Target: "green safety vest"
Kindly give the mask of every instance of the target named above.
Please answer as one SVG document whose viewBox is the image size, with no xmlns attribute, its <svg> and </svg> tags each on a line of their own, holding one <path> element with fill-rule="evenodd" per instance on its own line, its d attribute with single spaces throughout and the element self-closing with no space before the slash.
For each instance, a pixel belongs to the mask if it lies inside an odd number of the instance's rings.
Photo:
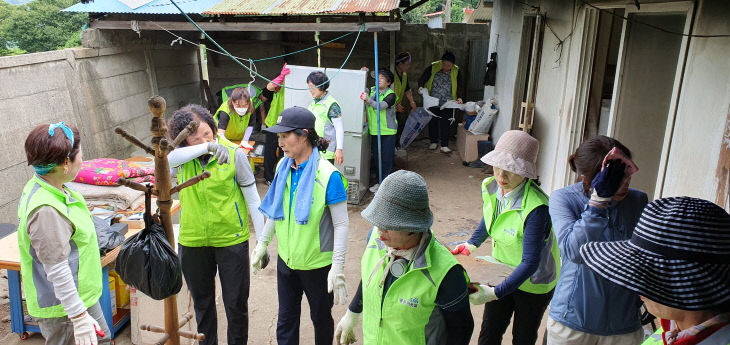
<svg viewBox="0 0 730 345">
<path fill-rule="evenodd" d="M 543 205 L 548 205 L 548 196 L 529 178 L 525 183 L 523 195 L 518 199 L 514 201 L 511 209 L 506 208 L 495 218 L 494 212 L 497 202 L 496 197 L 498 186 L 494 177 L 489 177 L 482 182 L 483 212 L 484 221 L 487 226 L 489 235 L 492 239 L 492 256 L 501 262 L 513 266 L 518 266 L 522 260 L 523 250 L 524 222 L 528 215 L 537 207 Z M 542 294 L 547 293 L 555 287 L 558 278 L 561 265 L 558 246 L 553 230 L 551 226 L 550 234 L 545 240 L 546 244 L 541 253 L 540 265 L 536 272 L 518 288 L 523 291 L 535 294 Z"/>
<path fill-rule="evenodd" d="M 643 345 L 664 345 L 663 336 L 664 329 L 661 327 L 662 326 L 658 327 L 657 331 L 647 338 L 642 344 Z"/>
<path fill-rule="evenodd" d="M 384 287 L 379 284 L 388 259 L 383 262 L 370 280 L 371 274 L 382 257 L 386 255 L 386 247 L 378 237 L 377 228 L 373 228 L 370 238 L 361 260 L 361 272 L 363 307 L 363 344 L 407 344 L 411 345 L 442 344 L 446 343 L 447 331 L 445 321 L 435 301 L 442 281 L 451 268 L 459 264 L 449 250 L 436 240 L 430 231 L 423 236 L 429 236 L 427 246 L 419 251 L 411 262 L 411 266 L 407 272 L 395 280 L 383 296 Z"/>
<path fill-rule="evenodd" d="M 179 243 L 184 246 L 191 247 L 227 247 L 247 241 L 250 237 L 247 205 L 239 185 L 235 179 L 235 151 L 237 146 L 218 134 L 218 143 L 228 147 L 230 162 L 219 166 L 217 159 L 211 158 L 204 168 L 198 159 L 194 159 L 184 164 L 178 168 L 177 179 L 180 184 L 200 174 L 205 170 L 210 172 L 211 176 L 179 192 L 181 208 Z"/>
<path fill-rule="evenodd" d="M 219 121 L 219 117 L 221 112 L 227 113 L 229 117 L 229 121 L 225 133 L 225 137 L 230 140 L 234 140 L 238 141 L 242 140 L 250 120 L 251 114 L 255 112 L 255 109 L 250 109 L 250 112 L 242 116 L 236 113 L 235 109 L 233 110 L 229 109 L 228 102 L 224 102 L 218 109 L 214 115 L 214 119 L 218 125 Z"/>
<path fill-rule="evenodd" d="M 270 128 L 274 126 L 278 123 L 278 119 L 281 113 L 284 109 L 284 96 L 285 88 L 282 86 L 279 91 L 274 93 L 265 121 L 265 125 Z"/>
<path fill-rule="evenodd" d="M 248 91 L 248 84 L 238 84 L 224 87 L 221 91 L 222 103 L 226 104 L 229 98 L 229 94 L 236 88 L 246 88 Z M 254 85 L 253 87 L 256 91 L 255 95 L 250 95 L 254 108 L 257 109 L 263 103 L 259 97 L 261 95 L 262 91 L 260 88 Z"/>
<path fill-rule="evenodd" d="M 380 110 L 380 135 L 396 135 L 398 127 L 394 106 L 389 108 Z M 378 135 L 378 123 L 377 110 L 369 105 L 367 105 L 367 112 L 369 131 L 370 135 Z M 395 92 L 389 88 L 385 88 L 387 89 L 379 95 L 378 102 L 382 102 L 385 97 Z M 372 87 L 369 95 L 370 99 L 373 99 L 375 95 L 375 87 Z"/>
<path fill-rule="evenodd" d="M 330 141 L 329 146 L 326 151 L 320 153 L 322 157 L 329 160 L 334 159 L 334 152 L 336 149 L 336 135 L 334 126 L 329 118 L 328 114 L 330 107 L 334 104 L 339 102 L 328 92 L 324 97 L 317 102 L 313 101 L 307 108 L 315 115 L 316 120 L 315 125 L 315 129 L 318 135 Z"/>
<path fill-rule="evenodd" d="M 398 78 L 397 71 L 394 75 L 394 91 L 396 95 L 396 104 L 402 104 L 403 98 L 405 91 L 406 88 L 408 84 L 407 75 L 408 74 L 403 72 L 402 77 Z"/>
<path fill-rule="evenodd" d="M 286 187 L 283 192 L 284 219 L 275 222 L 275 227 L 278 244 L 278 254 L 289 268 L 297 270 L 310 270 L 320 268 L 331 264 L 334 244 L 334 228 L 326 201 L 326 192 L 330 177 L 334 172 L 339 171 L 331 163 L 324 158 L 320 158 L 316 173 L 309 218 L 306 225 L 298 224 L 293 213 L 296 202 L 297 191 L 294 191 L 294 199 L 290 199 L 291 173 L 287 178 Z M 344 176 L 340 174 L 346 189 L 348 184 Z M 316 162 L 308 162 L 309 165 Z"/>
<path fill-rule="evenodd" d="M 51 282 L 47 278 L 46 273 L 35 252 L 31 247 L 30 240 L 27 229 L 27 222 L 30 215 L 41 206 L 51 206 L 72 224 L 74 231 L 70 239 L 71 251 L 68 258 L 68 262 L 80 297 L 85 307 L 89 308 L 99 301 L 102 294 L 102 271 L 98 243 L 94 224 L 83 197 L 80 193 L 64 187 L 68 196 L 36 175 L 24 187 L 18 208 L 19 225 L 18 230 L 18 244 L 20 251 L 20 260 L 23 288 L 25 293 L 28 312 L 31 316 L 38 318 L 55 318 L 67 316 L 63 307 L 55 295 L 55 290 Z"/>
<path fill-rule="evenodd" d="M 452 99 L 457 100 L 457 79 L 459 67 L 455 63 L 451 70 L 450 76 L 451 78 L 451 91 Z M 441 71 L 441 60 L 432 63 L 431 68 L 431 74 L 428 80 L 425 85 L 426 89 L 431 93 L 432 86 L 435 75 Z"/>
</svg>

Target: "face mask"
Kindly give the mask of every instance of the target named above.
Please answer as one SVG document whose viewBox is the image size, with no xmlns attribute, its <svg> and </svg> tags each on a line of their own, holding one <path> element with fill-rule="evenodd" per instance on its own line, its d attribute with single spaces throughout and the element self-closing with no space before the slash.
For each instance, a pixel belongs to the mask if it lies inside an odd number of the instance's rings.
<svg viewBox="0 0 730 345">
<path fill-rule="evenodd" d="M 234 107 L 234 110 L 238 113 L 236 114 L 242 115 L 246 114 L 248 108 L 246 107 L 240 108 Z"/>
</svg>

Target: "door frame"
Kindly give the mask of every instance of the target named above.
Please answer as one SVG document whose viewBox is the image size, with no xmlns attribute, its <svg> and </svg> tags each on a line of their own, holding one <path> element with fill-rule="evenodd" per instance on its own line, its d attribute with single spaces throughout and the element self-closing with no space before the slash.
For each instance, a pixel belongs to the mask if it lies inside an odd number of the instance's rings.
<svg viewBox="0 0 730 345">
<path fill-rule="evenodd" d="M 679 49 L 674 81 L 670 98 L 670 102 L 662 147 L 654 192 L 653 199 L 662 197 L 668 159 L 674 128 L 678 104 L 686 61 L 686 55 L 690 41 L 688 36 L 684 36 Z M 621 34 L 618 59 L 607 131 L 607 135 L 611 137 L 618 135 L 617 131 L 621 118 L 617 117 L 616 110 L 620 108 L 624 64 L 627 58 L 625 48 L 627 41 L 628 22 L 624 19 Z M 627 18 L 631 14 L 642 13 L 640 14 L 651 13 L 663 14 L 680 13 L 685 14 L 686 18 L 683 33 L 689 34 L 693 24 L 694 12 L 694 3 L 690 1 L 680 1 L 682 2 L 642 4 L 641 11 L 632 6 L 626 6 L 624 14 Z"/>
</svg>

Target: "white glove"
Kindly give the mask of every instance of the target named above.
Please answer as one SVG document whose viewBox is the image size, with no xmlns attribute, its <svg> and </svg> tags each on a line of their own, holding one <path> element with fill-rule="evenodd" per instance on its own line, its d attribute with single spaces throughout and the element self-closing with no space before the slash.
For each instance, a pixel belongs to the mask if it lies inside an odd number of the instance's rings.
<svg viewBox="0 0 730 345">
<path fill-rule="evenodd" d="M 213 142 L 209 142 L 208 145 L 208 152 L 214 155 L 219 165 L 225 164 L 230 161 L 229 153 L 228 149 L 224 146 Z"/>
<path fill-rule="evenodd" d="M 345 276 L 343 272 L 343 265 L 339 264 L 333 264 L 328 274 L 328 292 L 333 293 L 334 297 L 334 304 L 339 304 L 343 305 L 347 303 L 347 291 L 345 281 Z"/>
<path fill-rule="evenodd" d="M 81 317 L 75 318 L 70 318 L 73 324 L 74 336 L 76 345 L 98 345 L 97 330 L 101 331 L 101 328 L 97 322 L 94 318 L 90 316 L 88 312 L 85 312 Z"/>
<path fill-rule="evenodd" d="M 354 333 L 354 329 L 357 325 L 359 321 L 360 313 L 354 313 L 348 309 L 345 314 L 338 323 L 335 330 L 335 339 L 338 345 L 354 344 L 357 340 Z"/>
<path fill-rule="evenodd" d="M 487 285 L 479 284 L 478 287 L 478 291 L 473 293 L 469 295 L 469 299 L 471 304 L 478 305 L 484 304 L 498 299 L 496 295 L 493 287 Z"/>
<path fill-rule="evenodd" d="M 267 255 L 267 247 L 262 241 L 258 241 L 251 256 L 251 271 L 254 275 L 263 268 L 264 257 Z"/>
</svg>

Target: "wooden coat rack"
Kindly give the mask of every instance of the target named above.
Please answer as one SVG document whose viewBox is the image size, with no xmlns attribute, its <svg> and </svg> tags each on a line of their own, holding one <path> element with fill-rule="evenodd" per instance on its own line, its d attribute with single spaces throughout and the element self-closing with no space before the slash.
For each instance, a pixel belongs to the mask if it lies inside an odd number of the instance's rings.
<svg viewBox="0 0 730 345">
<path fill-rule="evenodd" d="M 167 128 L 164 119 L 164 113 L 166 109 L 166 103 L 163 97 L 153 96 L 148 101 L 148 106 L 152 116 L 151 124 L 152 142 L 152 147 L 145 144 L 140 140 L 119 127 L 115 127 L 115 132 L 136 146 L 142 149 L 147 153 L 154 156 L 155 166 L 155 183 L 152 193 L 157 196 L 158 211 L 152 219 L 164 227 L 167 240 L 174 249 L 176 246 L 171 217 L 172 195 L 187 187 L 191 186 L 210 176 L 210 171 L 205 171 L 199 175 L 172 188 L 170 168 L 167 155 L 198 128 L 198 123 L 193 121 L 170 143 L 167 138 Z M 165 323 L 164 328 L 152 325 L 140 325 L 141 330 L 164 334 L 155 345 L 180 345 L 180 337 L 202 341 L 206 337 L 202 334 L 179 330 L 191 320 L 193 316 L 189 313 L 185 314 L 182 319 L 178 321 L 178 315 L 176 295 L 164 299 L 164 314 Z M 142 191 L 147 191 L 146 185 L 120 178 L 118 184 Z"/>
</svg>

